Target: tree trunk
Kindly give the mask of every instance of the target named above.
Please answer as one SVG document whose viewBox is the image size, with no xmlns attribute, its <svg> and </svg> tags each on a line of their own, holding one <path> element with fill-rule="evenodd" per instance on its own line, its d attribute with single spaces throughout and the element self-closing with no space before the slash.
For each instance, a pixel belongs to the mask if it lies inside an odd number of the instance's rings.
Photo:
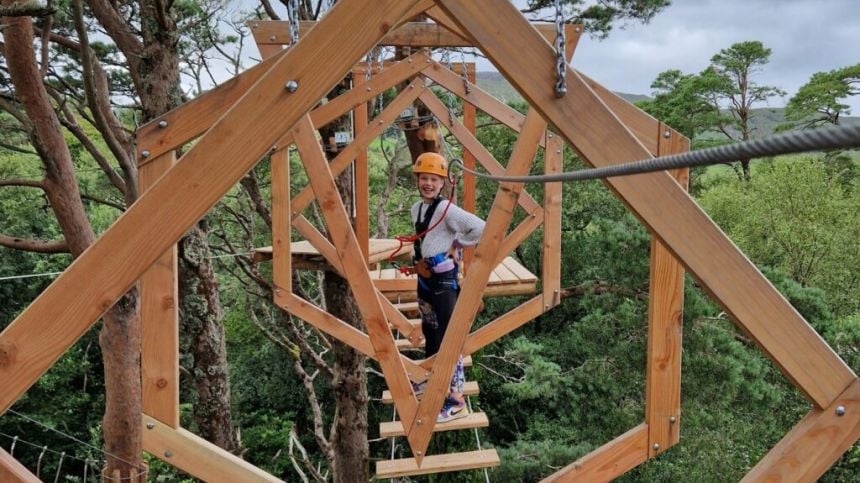
<svg viewBox="0 0 860 483">
<path fill-rule="evenodd" d="M 194 419 L 200 436 L 228 451 L 237 451 L 238 445 L 232 424 L 229 377 L 222 309 L 217 280 L 210 260 L 211 256 L 208 240 L 208 230 L 205 221 L 201 221 L 180 242 L 180 294 L 182 333 L 190 338 L 190 351 L 193 359 L 191 375 L 197 396 L 193 406 Z"/>
<path fill-rule="evenodd" d="M 36 64 L 33 43 L 32 21 L 29 17 L 3 18 L 6 61 L 16 94 L 23 106 L 31 123 L 29 136 L 45 167 L 45 186 L 47 195 L 72 255 L 77 258 L 96 239 L 81 201 L 70 152 Z M 106 395 L 106 408 L 103 427 L 107 457 L 106 473 L 131 480 L 139 473 L 134 468 L 142 468 L 140 415 L 141 411 L 140 338 L 137 290 L 133 289 L 119 300 L 105 315 L 100 339 L 104 360 Z M 12 0 L 4 0 L 3 5 L 12 5 Z"/>
</svg>

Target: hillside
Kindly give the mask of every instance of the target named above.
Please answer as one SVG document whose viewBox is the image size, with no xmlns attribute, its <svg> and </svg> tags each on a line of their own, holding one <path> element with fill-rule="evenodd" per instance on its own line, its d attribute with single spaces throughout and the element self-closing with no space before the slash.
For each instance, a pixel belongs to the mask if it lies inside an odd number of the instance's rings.
<svg viewBox="0 0 860 483">
<path fill-rule="evenodd" d="M 500 73 L 489 71 L 484 72 L 477 72 L 477 82 L 480 87 L 496 97 L 507 103 L 514 102 L 523 102 L 522 98 Z M 757 138 L 773 134 L 776 127 L 784 121 L 784 107 L 763 107 L 754 110 L 753 124 Z M 646 95 L 617 92 L 615 93 L 628 101 L 634 103 L 651 98 Z M 844 117 L 841 121 L 845 124 L 860 124 L 860 117 Z"/>
</svg>

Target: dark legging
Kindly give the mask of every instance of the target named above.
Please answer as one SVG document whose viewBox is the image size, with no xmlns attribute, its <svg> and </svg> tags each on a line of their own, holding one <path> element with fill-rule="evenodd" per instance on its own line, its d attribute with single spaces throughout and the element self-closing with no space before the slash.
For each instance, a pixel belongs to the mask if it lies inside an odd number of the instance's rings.
<svg viewBox="0 0 860 483">
<path fill-rule="evenodd" d="M 429 279 L 419 278 L 417 294 L 422 324 L 422 331 L 425 338 L 425 357 L 431 357 L 439 351 L 459 294 L 459 287 L 457 281 L 457 268 L 447 272 L 435 274 Z M 460 360 L 453 377 L 451 387 L 454 392 L 462 393 L 463 375 L 462 360 Z"/>
</svg>

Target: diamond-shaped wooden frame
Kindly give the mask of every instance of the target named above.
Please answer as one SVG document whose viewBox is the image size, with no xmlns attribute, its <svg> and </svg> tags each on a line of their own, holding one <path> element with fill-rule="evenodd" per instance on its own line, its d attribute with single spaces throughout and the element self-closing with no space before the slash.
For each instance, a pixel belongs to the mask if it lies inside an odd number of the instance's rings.
<svg viewBox="0 0 860 483">
<path fill-rule="evenodd" d="M 567 69 L 568 96 L 556 100 L 553 89 L 554 54 L 552 49 L 507 0 L 342 0 L 304 39 L 196 102 L 194 119 L 173 110 L 140 132 L 141 178 L 147 170 L 149 190 L 0 335 L 0 411 L 5 412 L 136 280 L 171 271 L 171 246 L 270 149 L 292 136 L 310 166 L 329 169 L 311 147 L 312 128 L 325 118 L 345 111 L 323 106 L 308 114 L 317 102 L 375 44 L 398 25 L 425 11 L 441 24 L 481 48 L 533 107 L 526 119 L 507 173 L 525 171 L 547 121 L 590 165 L 601 166 L 651 157 L 643 141 L 655 137 L 626 122 L 613 100 L 599 95 L 600 89 L 574 70 Z M 655 260 L 671 256 L 679 260 L 813 404 L 813 410 L 748 473 L 746 480 L 781 479 L 812 482 L 860 437 L 860 386 L 857 377 L 691 199 L 677 181 L 664 172 L 609 179 L 607 184 L 655 236 Z M 679 305 L 672 292 L 650 306 L 648 407 L 645 422 L 549 478 L 611 478 L 676 442 L 679 413 L 673 388 L 668 401 L 657 404 L 666 382 L 677 384 L 669 366 L 678 364 L 677 313 L 658 313 Z M 379 358 L 409 434 L 409 441 L 419 460 L 431 437 L 430 425 L 422 425 L 438 412 L 454 360 L 469 342 L 468 329 L 494 259 L 492 251 L 504 242 L 498 236 L 481 242 L 440 353 L 429 381 L 428 395 L 418 405 L 408 388 L 407 371 L 415 368 L 402 360 L 389 340 L 348 333 L 358 348 Z M 144 361 L 145 394 L 169 394 L 143 403 L 161 415 L 143 415 L 146 449 L 158 455 L 166 445 L 188 448 L 169 462 L 210 481 L 273 481 L 272 477 L 179 428 L 176 404 L 162 404 L 176 396 L 175 361 L 149 365 Z M 144 351 L 174 334 L 175 288 L 164 284 L 143 307 L 165 326 L 154 324 L 144 335 Z M 342 257 L 345 250 L 357 251 L 355 235 L 328 222 L 337 256 L 355 291 L 367 270 Z M 488 223 L 487 234 L 502 234 L 522 188 L 508 183 L 499 190 Z M 394 317 L 383 301 L 369 294 L 361 300 L 363 316 L 375 333 L 388 332 L 387 317 Z M 325 175 L 316 177 L 313 190 L 334 221 L 339 216 Z M 343 330 L 329 315 L 291 299 L 284 303 L 291 311 L 303 310 L 339 331 Z M 680 269 L 652 275 L 652 286 L 676 287 Z M 171 149 L 205 132 L 196 145 L 173 166 Z M 0 453 L 0 470 L 19 478 L 16 468 Z M 288 79 L 299 83 L 295 93 L 283 89 Z M 655 449 L 656 438 L 664 438 L 666 445 Z M 166 127 L 164 136 L 150 134 Z"/>
</svg>

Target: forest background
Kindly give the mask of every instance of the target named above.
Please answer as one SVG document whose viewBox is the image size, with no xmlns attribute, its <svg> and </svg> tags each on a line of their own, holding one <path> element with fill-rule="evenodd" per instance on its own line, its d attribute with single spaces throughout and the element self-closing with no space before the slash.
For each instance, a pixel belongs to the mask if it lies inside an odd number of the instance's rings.
<svg viewBox="0 0 860 483">
<path fill-rule="evenodd" d="M 491 481 L 536 481 L 642 422 L 644 412 L 649 234 L 599 181 L 564 186 L 562 286 L 572 288 L 559 307 L 475 355 L 469 378 L 480 382 L 481 394 L 472 401 L 492 422 L 480 434 L 481 444 L 499 449 L 503 466 L 489 471 Z M 335 408 L 342 385 L 336 345 L 271 304 L 269 267 L 251 262 L 250 249 L 270 245 L 270 169 L 265 159 L 181 243 L 182 425 L 284 479 L 350 480 L 337 470 L 339 454 Z M 254 49 L 243 20 L 278 16 L 270 4 L 222 22 L 230 2 L 94 2 L 66 1 L 32 12 L 37 35 L 30 61 L 38 67 L 68 151 L 79 202 L 94 234 L 104 231 L 135 198 L 135 173 L 128 165 L 135 126 L 198 94 L 215 76 L 216 64 L 240 72 L 243 49 Z M 860 157 L 855 151 L 784 156 L 693 171 L 690 192 L 856 373 L 860 364 Z M 621 478 L 625 481 L 737 481 L 809 408 L 809 404 L 689 276 L 685 290 L 681 444 Z M 753 39 L 712 51 L 711 65 L 699 74 L 668 70 L 655 79 L 650 97 L 633 101 L 693 139 L 693 149 L 758 137 L 777 131 L 853 122 L 844 100 L 859 93 L 860 63 L 813 74 L 783 109 L 756 108 L 779 92 L 779 87 L 756 84 L 755 72 L 767 68 L 770 49 Z M 50 187 L 55 166 L 46 158 L 32 119 L 10 74 L 10 51 L 5 51 L 0 70 L 0 328 L 7 326 L 50 282 L 50 277 L 29 276 L 62 271 L 73 259 L 69 236 L 55 215 L 57 204 Z M 80 481 L 87 468 L 101 467 L 106 395 L 100 328 L 89 331 L 0 421 L 0 446 L 10 449 L 17 435 L 15 457 L 44 476 L 60 474 L 64 481 Z M 410 233 L 407 209 L 415 198 L 404 131 L 394 127 L 370 146 L 371 232 L 378 238 Z M 146 98 L 141 67 L 128 60 L 128 48 L 105 22 L 102 7 L 122 14 L 141 41 L 141 58 L 146 58 L 146 41 L 172 43 L 177 73 L 193 87 L 187 92 L 166 88 L 164 104 Z M 377 400 L 385 384 L 373 364 L 362 362 L 358 370 L 367 375 L 367 461 L 391 457 L 390 441 L 376 438 L 377 423 L 391 418 L 390 409 Z M 590 11 L 571 3 L 571 18 L 597 29 L 623 17 L 644 20 L 658 14 L 667 2 L 642 0 L 640 10 Z M 508 158 L 515 134 L 480 116 L 478 137 L 500 161 Z M 856 481 L 860 476 L 860 448 L 853 446 L 822 481 Z M 296 279 L 308 298 L 325 305 L 324 276 L 305 270 Z M 516 250 L 515 256 L 534 273 L 540 273 L 540 233 Z M 436 436 L 433 450 L 473 450 L 474 434 Z M 519 304 L 519 299 L 488 299 L 476 327 Z M 478 84 L 524 111 L 525 107 L 491 75 L 480 75 Z M 188 477 L 151 458 L 152 481 L 179 481 Z M 485 218 L 496 186 L 480 181 L 477 213 Z M 423 478 L 430 481 L 483 481 L 484 473 L 477 471 Z M 306 185 L 299 159 L 292 159 L 292 192 Z M 315 9 L 296 8 L 303 19 L 324 13 L 327 1 Z M 565 170 L 583 167 L 570 149 L 565 151 Z M 377 111 L 396 94 L 392 90 L 371 106 Z M 459 155 L 460 147 L 448 138 L 448 154 Z M 530 185 L 527 189 L 540 201 L 542 190 Z M 457 100 L 447 99 L 452 110 L 460 110 Z M 55 431 L 87 441 L 88 447 Z M 393 451 L 405 455 L 401 443 Z"/>
</svg>

